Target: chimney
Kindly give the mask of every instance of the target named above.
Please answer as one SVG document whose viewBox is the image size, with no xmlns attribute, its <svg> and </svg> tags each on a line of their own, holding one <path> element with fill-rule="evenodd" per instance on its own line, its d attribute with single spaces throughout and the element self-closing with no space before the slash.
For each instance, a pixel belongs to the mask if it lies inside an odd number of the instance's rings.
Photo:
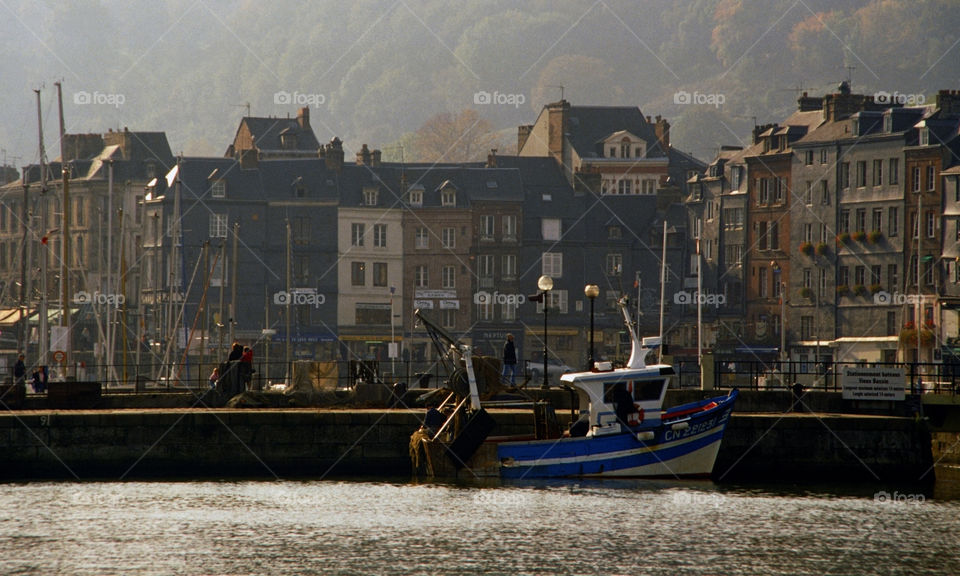
<svg viewBox="0 0 960 576">
<path fill-rule="evenodd" d="M 259 162 L 258 151 L 251 149 L 247 149 L 239 151 L 239 165 L 241 169 L 257 169 Z"/>
<path fill-rule="evenodd" d="M 381 164 L 381 156 L 382 158 L 381 150 L 376 149 L 371 152 L 371 167 L 379 167 Z"/>
<path fill-rule="evenodd" d="M 953 117 L 953 118 L 960 117 L 960 90 L 940 90 L 936 97 L 936 109 L 940 111 L 940 116 L 944 118 Z"/>
<path fill-rule="evenodd" d="M 562 163 L 564 150 L 564 140 L 567 128 L 568 117 L 570 108 L 570 103 L 562 99 L 561 101 L 547 105 L 548 119 L 547 117 L 548 130 L 547 139 L 548 153 Z"/>
<path fill-rule="evenodd" d="M 367 144 L 363 143 L 361 150 L 356 153 L 356 164 L 369 166 L 371 162 L 371 156 L 370 151 Z"/>
<path fill-rule="evenodd" d="M 303 107 L 298 110 L 297 119 L 297 123 L 301 130 L 310 130 L 309 107 Z"/>
<path fill-rule="evenodd" d="M 342 169 L 344 161 L 344 153 L 341 140 L 336 136 L 324 147 L 326 148 L 323 155 L 326 168 L 334 170 L 338 172 Z"/>
<path fill-rule="evenodd" d="M 803 92 L 801 97 L 798 100 L 798 111 L 803 112 L 821 110 L 823 109 L 823 97 L 810 97 L 807 92 Z"/>
<path fill-rule="evenodd" d="M 517 150 L 518 154 L 519 154 L 533 129 L 533 125 L 528 124 L 526 125 L 518 125 L 518 146 Z"/>
<path fill-rule="evenodd" d="M 486 166 L 488 168 L 497 168 L 497 160 L 496 155 L 497 149 L 493 147 L 487 157 L 487 161 Z"/>
<path fill-rule="evenodd" d="M 664 154 L 668 153 L 670 146 L 670 141 L 669 132 L 670 126 L 667 120 L 658 115 L 656 116 L 655 131 L 656 138 L 659 145 Z"/>
<path fill-rule="evenodd" d="M 755 144 L 759 143 L 761 134 L 771 128 L 778 126 L 776 123 L 771 123 L 769 124 L 757 125 L 753 127 L 752 136 L 752 143 Z"/>
</svg>

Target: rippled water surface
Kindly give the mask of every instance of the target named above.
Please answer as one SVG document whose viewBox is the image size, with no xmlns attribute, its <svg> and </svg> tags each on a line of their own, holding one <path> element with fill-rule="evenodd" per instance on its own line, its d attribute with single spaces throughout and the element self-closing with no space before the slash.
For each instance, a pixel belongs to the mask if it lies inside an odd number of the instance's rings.
<svg viewBox="0 0 960 576">
<path fill-rule="evenodd" d="M 0 484 L 0 574 L 192 574 L 513 574 L 721 574 L 725 575 L 924 574 L 960 574 L 960 502 L 893 487 L 801 489 L 718 486 L 708 482 L 603 481 L 504 485 L 360 481 L 242 481 L 204 482 L 46 483 Z"/>
</svg>

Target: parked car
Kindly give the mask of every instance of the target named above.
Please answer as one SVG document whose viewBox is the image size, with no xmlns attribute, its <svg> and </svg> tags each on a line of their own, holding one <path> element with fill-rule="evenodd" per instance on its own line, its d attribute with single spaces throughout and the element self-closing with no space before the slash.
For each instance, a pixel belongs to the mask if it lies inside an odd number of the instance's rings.
<svg viewBox="0 0 960 576">
<path fill-rule="evenodd" d="M 548 358 L 547 369 L 548 382 L 557 386 L 560 382 L 560 378 L 563 374 L 574 371 L 571 367 L 554 358 Z M 527 368 L 531 377 L 528 385 L 535 386 L 541 384 L 543 380 L 543 363 L 542 359 L 532 359 L 527 361 Z"/>
</svg>

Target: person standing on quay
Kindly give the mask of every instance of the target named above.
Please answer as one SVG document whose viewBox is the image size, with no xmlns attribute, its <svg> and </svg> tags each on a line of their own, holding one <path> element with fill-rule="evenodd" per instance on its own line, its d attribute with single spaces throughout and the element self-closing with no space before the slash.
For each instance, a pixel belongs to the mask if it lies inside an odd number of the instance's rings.
<svg viewBox="0 0 960 576">
<path fill-rule="evenodd" d="M 503 348 L 502 363 L 503 361 L 502 378 L 503 383 L 507 384 L 507 374 L 510 373 L 509 386 L 515 386 L 515 377 L 517 365 L 517 359 L 516 350 L 514 342 L 514 336 L 511 334 L 507 334 L 506 341 Z"/>
<path fill-rule="evenodd" d="M 17 387 L 25 387 L 25 381 L 26 369 L 24 361 L 25 359 L 25 354 L 19 354 L 17 362 L 15 364 L 13 373 L 14 375 L 14 382 Z"/>
</svg>

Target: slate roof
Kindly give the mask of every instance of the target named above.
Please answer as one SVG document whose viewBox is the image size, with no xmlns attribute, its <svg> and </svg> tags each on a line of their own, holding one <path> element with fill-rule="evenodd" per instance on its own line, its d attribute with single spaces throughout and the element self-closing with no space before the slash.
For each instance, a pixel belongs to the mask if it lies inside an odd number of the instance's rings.
<svg viewBox="0 0 960 576">
<path fill-rule="evenodd" d="M 304 152 L 316 152 L 321 146 L 312 128 L 301 128 L 297 118 L 283 118 L 243 117 L 238 133 L 245 125 L 254 138 L 254 146 L 262 152 L 290 152 L 290 149 L 284 149 L 281 143 L 281 134 L 287 134 L 291 133 L 296 135 L 296 145 L 294 150 Z"/>
<path fill-rule="evenodd" d="M 645 140 L 648 144 L 646 156 L 652 158 L 665 156 L 665 152 L 658 144 L 653 124 L 647 122 L 640 109 L 636 107 L 590 106 L 571 106 L 568 113 L 567 137 L 572 146 L 582 158 L 596 158 L 603 157 L 602 141 L 612 134 L 622 131 L 627 131 Z"/>
</svg>

